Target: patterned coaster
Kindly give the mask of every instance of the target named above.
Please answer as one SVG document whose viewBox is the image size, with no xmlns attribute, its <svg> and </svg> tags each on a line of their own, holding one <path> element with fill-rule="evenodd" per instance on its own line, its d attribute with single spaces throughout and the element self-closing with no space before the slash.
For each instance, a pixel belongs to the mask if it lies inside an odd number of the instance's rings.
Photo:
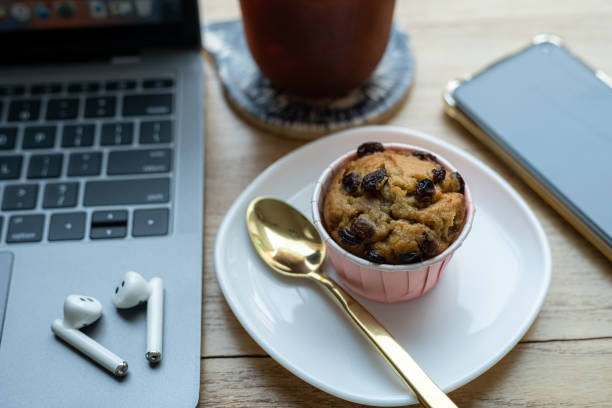
<svg viewBox="0 0 612 408">
<path fill-rule="evenodd" d="M 414 72 L 414 61 L 407 35 L 393 27 L 388 46 L 382 59 L 372 76 L 363 86 L 340 99 L 318 100 L 311 100 L 290 96 L 274 86 L 262 75 L 252 58 L 245 40 L 241 20 L 207 24 L 204 33 L 205 50 L 214 58 L 226 97 L 235 111 L 248 121 L 268 131 L 299 139 L 312 139 L 321 135 L 347 128 L 370 123 L 379 123 L 391 117 L 400 106 L 410 87 Z"/>
</svg>

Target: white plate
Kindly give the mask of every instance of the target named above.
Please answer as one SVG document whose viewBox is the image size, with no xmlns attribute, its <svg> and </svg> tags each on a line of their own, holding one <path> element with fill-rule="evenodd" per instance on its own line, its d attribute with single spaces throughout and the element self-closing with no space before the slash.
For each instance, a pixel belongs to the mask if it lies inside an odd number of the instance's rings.
<svg viewBox="0 0 612 408">
<path fill-rule="evenodd" d="M 239 321 L 258 344 L 285 368 L 316 387 L 344 399 L 359 403 L 384 406 L 404 405 L 417 402 L 412 394 L 327 295 L 313 284 L 279 276 L 268 268 L 259 258 L 249 240 L 245 224 L 245 213 L 248 203 L 256 196 L 264 195 L 286 200 L 310 218 L 309 202 L 315 182 L 321 173 L 334 159 L 365 141 L 400 142 L 421 146 L 439 153 L 458 168 L 471 189 L 477 209 L 472 231 L 447 268 L 437 286 L 424 297 L 398 304 L 383 304 L 356 297 L 396 338 L 444 391 L 449 392 L 472 380 L 500 360 L 520 339 L 536 317 L 548 290 L 551 273 L 550 251 L 546 237 L 539 223 L 520 196 L 498 175 L 478 160 L 450 145 L 415 131 L 394 127 L 363 127 L 323 138 L 300 148 L 270 166 L 236 200 L 224 218 L 217 236 L 214 257 L 217 277 L 226 299 Z M 334 278 L 334 272 L 327 262 L 326 271 Z"/>
</svg>

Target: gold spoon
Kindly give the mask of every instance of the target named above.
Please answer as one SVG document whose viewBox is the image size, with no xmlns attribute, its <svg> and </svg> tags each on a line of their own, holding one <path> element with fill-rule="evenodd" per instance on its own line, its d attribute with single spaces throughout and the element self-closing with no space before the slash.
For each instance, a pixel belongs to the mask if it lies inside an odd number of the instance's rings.
<svg viewBox="0 0 612 408">
<path fill-rule="evenodd" d="M 328 292 L 377 350 L 412 390 L 422 405 L 426 407 L 457 407 L 455 405 L 381 324 L 345 290 L 318 270 L 324 261 L 326 252 L 325 245 L 313 224 L 298 211 L 284 202 L 271 198 L 259 197 L 250 202 L 246 215 L 247 228 L 253 244 L 261 258 L 274 270 L 285 276 L 314 280 Z"/>
</svg>

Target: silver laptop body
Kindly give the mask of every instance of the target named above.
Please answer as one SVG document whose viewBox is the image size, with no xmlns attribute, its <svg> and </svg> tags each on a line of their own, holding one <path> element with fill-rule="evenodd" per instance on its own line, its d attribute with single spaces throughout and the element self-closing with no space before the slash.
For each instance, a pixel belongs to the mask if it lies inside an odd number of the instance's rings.
<svg viewBox="0 0 612 408">
<path fill-rule="evenodd" d="M 203 69 L 200 53 L 195 49 L 148 52 L 83 63 L 56 63 L 0 67 L 0 318 L 0 407 L 192 407 L 197 404 L 200 385 L 204 147 Z M 52 334 L 50 326 L 54 319 L 63 317 L 62 303 L 68 294 L 81 294 L 97 298 L 103 305 L 103 318 L 82 331 L 127 361 L 129 368 L 127 376 L 117 378 Z M 115 285 L 128 270 L 135 270 L 146 278 L 161 277 L 164 285 L 164 353 L 162 362 L 153 366 L 145 359 L 146 305 L 120 311 L 110 303 Z M 39 101 L 37 112 L 28 101 Z"/>
</svg>

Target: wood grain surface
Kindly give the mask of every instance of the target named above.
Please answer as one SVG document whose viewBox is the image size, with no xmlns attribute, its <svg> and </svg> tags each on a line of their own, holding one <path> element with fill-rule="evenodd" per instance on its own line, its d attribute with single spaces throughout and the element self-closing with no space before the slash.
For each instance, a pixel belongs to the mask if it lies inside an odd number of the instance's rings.
<svg viewBox="0 0 612 408">
<path fill-rule="evenodd" d="M 416 76 L 413 88 L 405 104 L 388 123 L 420 130 L 460 147 L 483 161 L 500 174 L 520 193 L 541 220 L 552 249 L 553 275 L 550 290 L 538 318 L 519 344 L 488 372 L 452 393 L 452 398 L 462 407 L 612 407 L 612 265 L 480 143 L 443 114 L 441 94 L 448 80 L 477 70 L 491 61 L 526 44 L 534 34 L 546 32 L 560 35 L 572 50 L 592 65 L 612 74 L 612 3 L 608 0 L 555 1 L 551 0 L 488 1 L 484 0 L 442 1 L 397 0 L 395 22 L 410 35 L 416 58 Z M 213 251 L 216 233 L 226 211 L 242 190 L 266 167 L 304 143 L 260 132 L 237 118 L 226 103 L 212 65 L 206 61 L 206 175 L 205 248 L 202 361 L 200 406 L 221 407 L 318 407 L 346 407 L 355 405 L 324 393 L 291 374 L 267 355 L 249 336 L 236 319 L 224 299 L 216 279 L 213 263 Z M 204 23 L 239 17 L 238 1 L 206 0 L 201 9 Z"/>
</svg>

